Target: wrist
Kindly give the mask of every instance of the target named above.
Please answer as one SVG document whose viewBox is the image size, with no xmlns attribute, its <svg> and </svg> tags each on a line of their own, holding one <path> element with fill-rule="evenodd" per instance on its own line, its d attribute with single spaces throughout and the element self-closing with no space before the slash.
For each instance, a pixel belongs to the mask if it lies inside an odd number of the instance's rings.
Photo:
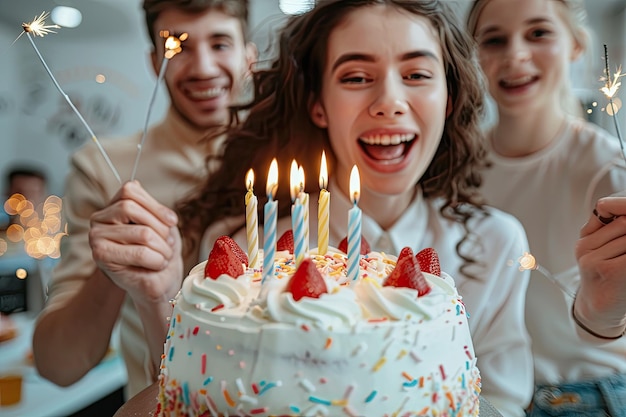
<svg viewBox="0 0 626 417">
<path fill-rule="evenodd" d="M 607 340 L 614 340 L 623 337 L 626 333 L 626 316 L 617 319 L 609 316 L 605 317 L 599 312 L 592 308 L 586 301 L 584 297 L 579 298 L 577 293 L 574 299 L 572 306 L 572 310 L 571 314 L 576 325 L 587 333 L 597 338 Z"/>
</svg>

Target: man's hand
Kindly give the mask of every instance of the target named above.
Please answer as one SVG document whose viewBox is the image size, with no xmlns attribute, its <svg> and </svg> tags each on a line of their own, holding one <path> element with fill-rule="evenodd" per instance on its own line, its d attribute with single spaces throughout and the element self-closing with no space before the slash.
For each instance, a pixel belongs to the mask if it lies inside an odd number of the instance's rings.
<svg viewBox="0 0 626 417">
<path fill-rule="evenodd" d="M 177 227 L 177 216 L 173 211 L 159 203 L 142 188 L 138 182 L 134 181 L 124 184 L 108 206 L 92 215 L 89 236 L 89 241 L 96 264 L 113 282 L 128 293 L 136 303 L 151 303 L 173 298 L 180 288 L 183 270 L 180 234 Z"/>
</svg>

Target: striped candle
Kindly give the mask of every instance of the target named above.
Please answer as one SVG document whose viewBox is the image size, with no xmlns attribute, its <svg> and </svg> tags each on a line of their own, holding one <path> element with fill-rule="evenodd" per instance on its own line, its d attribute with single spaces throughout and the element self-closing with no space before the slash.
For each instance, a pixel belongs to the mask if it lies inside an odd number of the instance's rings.
<svg viewBox="0 0 626 417">
<path fill-rule="evenodd" d="M 319 181 L 319 185 L 321 190 L 318 201 L 318 255 L 325 255 L 328 249 L 329 235 L 329 215 L 330 193 L 326 190 L 328 182 L 328 177 L 325 153 L 323 151 L 321 161 Z"/>
<path fill-rule="evenodd" d="M 348 258 L 347 265 L 348 271 L 347 276 L 349 280 L 357 280 L 359 273 L 359 269 L 361 242 L 361 211 L 358 206 L 358 204 L 360 193 L 360 181 L 358 169 L 355 165 L 352 169 L 350 177 L 350 196 L 354 204 L 354 206 L 349 210 L 348 233 Z"/>
<path fill-rule="evenodd" d="M 266 190 L 268 200 L 264 207 L 264 253 L 263 266 L 262 285 L 269 278 L 273 278 L 275 274 L 274 267 L 274 261 L 276 250 L 277 232 L 276 230 L 277 224 L 278 202 L 273 200 L 277 190 L 278 182 L 278 169 L 276 159 L 273 159 L 269 169 Z"/>
<path fill-rule="evenodd" d="M 248 191 L 245 196 L 246 218 L 246 223 L 247 245 L 249 265 L 250 268 L 256 268 L 258 260 L 258 216 L 257 211 L 258 203 L 257 198 L 254 194 L 253 190 L 254 178 L 254 173 L 251 168 L 246 175 L 246 187 Z"/>
<path fill-rule="evenodd" d="M 294 239 L 294 257 L 297 268 L 304 258 L 305 248 L 304 208 L 300 199 L 301 189 L 301 184 L 299 168 L 295 160 L 291 163 L 290 182 L 290 192 L 292 203 L 292 228 Z"/>
<path fill-rule="evenodd" d="M 303 217 L 304 239 L 304 250 L 307 254 L 309 250 L 310 232 L 310 215 L 309 194 L 304 191 L 305 187 L 305 177 L 303 167 L 299 165 L 298 171 L 300 186 L 299 198 L 301 203 L 303 207 Z"/>
</svg>

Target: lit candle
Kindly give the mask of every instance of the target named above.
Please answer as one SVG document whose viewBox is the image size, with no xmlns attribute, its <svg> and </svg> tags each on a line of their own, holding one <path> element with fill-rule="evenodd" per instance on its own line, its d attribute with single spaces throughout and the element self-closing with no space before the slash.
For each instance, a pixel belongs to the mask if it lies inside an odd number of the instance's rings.
<svg viewBox="0 0 626 417">
<path fill-rule="evenodd" d="M 301 262 L 304 258 L 305 250 L 304 209 L 301 201 L 299 197 L 301 181 L 297 163 L 294 159 L 291 164 L 290 179 L 290 192 L 292 203 L 292 229 L 294 237 L 294 258 L 296 263 L 296 267 L 300 265 Z"/>
<path fill-rule="evenodd" d="M 329 233 L 329 214 L 330 194 L 327 190 L 328 180 L 327 166 L 326 161 L 325 152 L 322 153 L 319 180 L 319 186 L 321 190 L 318 201 L 318 255 L 325 255 L 328 249 Z"/>
<path fill-rule="evenodd" d="M 258 225 L 257 204 L 258 206 L 257 198 L 254 194 L 253 190 L 254 178 L 254 173 L 251 168 L 246 175 L 246 184 L 247 192 L 245 196 L 246 218 L 247 245 L 249 264 L 250 268 L 254 268 L 257 266 L 258 258 Z"/>
<path fill-rule="evenodd" d="M 273 200 L 276 194 L 278 183 L 278 168 L 276 159 L 273 159 L 270 166 L 267 181 L 266 192 L 268 200 L 264 207 L 264 251 L 263 272 L 262 283 L 264 283 L 268 277 L 274 277 L 274 258 L 275 258 L 277 234 L 276 228 L 277 224 L 278 202 Z"/>
<path fill-rule="evenodd" d="M 355 164 L 352 169 L 350 177 L 350 197 L 354 205 L 349 211 L 348 234 L 348 279 L 355 280 L 358 278 L 359 272 L 359 267 L 361 243 L 361 211 L 358 206 L 358 204 L 360 193 L 360 181 L 358 169 Z"/>
<path fill-rule="evenodd" d="M 305 187 L 305 177 L 303 167 L 299 165 L 298 171 L 300 186 L 299 198 L 303 207 L 303 217 L 304 239 L 304 250 L 307 254 L 309 250 L 309 240 L 310 232 L 309 215 L 310 211 L 309 206 L 309 194 L 304 191 Z"/>
</svg>

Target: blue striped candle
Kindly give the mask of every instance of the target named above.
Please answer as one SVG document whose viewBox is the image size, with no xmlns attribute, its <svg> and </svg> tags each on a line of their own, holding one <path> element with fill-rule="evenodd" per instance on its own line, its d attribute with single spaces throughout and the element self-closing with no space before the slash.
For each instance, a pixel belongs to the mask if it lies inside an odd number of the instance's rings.
<svg viewBox="0 0 626 417">
<path fill-rule="evenodd" d="M 273 159 L 269 170 L 266 191 L 268 200 L 264 207 L 264 249 L 263 266 L 262 285 L 269 278 L 273 278 L 275 274 L 274 267 L 274 261 L 276 250 L 277 232 L 276 228 L 277 224 L 278 202 L 273 200 L 277 189 L 278 181 L 278 169 L 276 159 Z"/>
<path fill-rule="evenodd" d="M 354 204 L 354 206 L 349 210 L 348 233 L 348 259 L 347 267 L 348 269 L 347 276 L 349 280 L 356 280 L 359 275 L 359 269 L 361 242 L 361 211 L 358 206 L 358 202 L 360 193 L 360 181 L 358 169 L 355 164 L 351 172 L 350 179 L 350 196 Z"/>
</svg>

